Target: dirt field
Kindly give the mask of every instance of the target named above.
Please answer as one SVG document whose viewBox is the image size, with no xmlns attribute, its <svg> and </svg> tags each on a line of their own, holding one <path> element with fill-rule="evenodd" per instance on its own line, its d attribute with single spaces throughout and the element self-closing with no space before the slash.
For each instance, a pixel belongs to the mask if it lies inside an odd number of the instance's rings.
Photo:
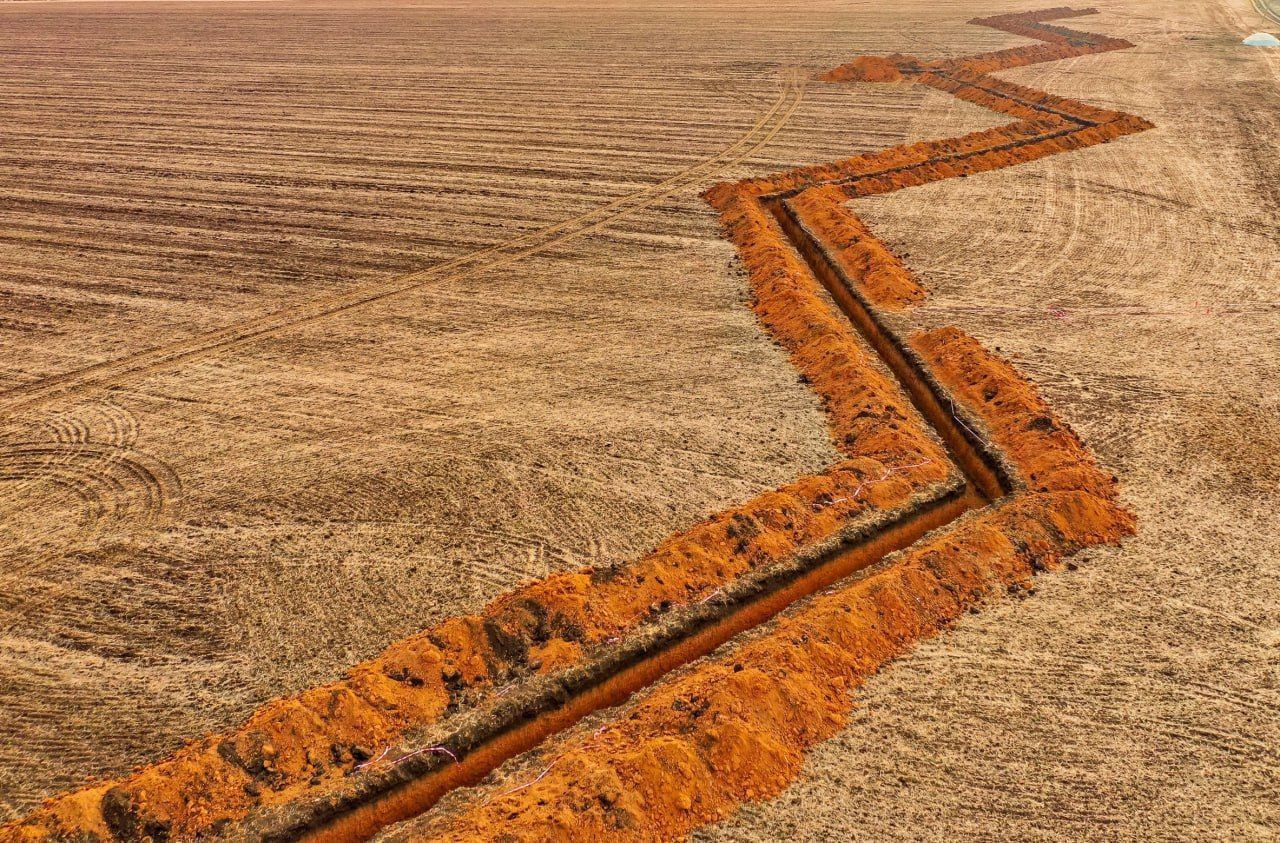
<svg viewBox="0 0 1280 843">
<path fill-rule="evenodd" d="M 0 262 L 6 370 L 0 656 L 0 810 L 15 818 L 51 794 L 164 757 L 185 740 L 235 725 L 264 700 L 328 681 L 397 640 L 551 572 L 631 561 L 674 530 L 838 461 L 818 401 L 745 306 L 745 280 L 699 191 L 713 183 L 1004 124 L 996 115 L 923 86 L 802 82 L 860 53 L 948 56 L 1027 43 L 964 19 L 1036 5 L 861 7 L 517 7 L 142 3 L 13 5 L 0 9 L 6 54 Z M 1201 1 L 1178 9 L 1121 1 L 1073 27 L 1131 39 L 1136 49 L 1002 71 L 1000 78 L 1139 115 L 1157 126 L 1131 139 L 994 172 L 856 200 L 850 207 L 917 272 L 931 293 L 920 319 L 961 327 L 1012 358 L 1117 475 L 1141 527 L 1123 549 L 1086 551 L 1078 569 L 1040 577 L 1033 598 L 1000 602 L 905 657 L 860 690 L 853 723 L 810 755 L 801 778 L 780 796 L 699 833 L 709 839 L 881 837 L 1275 836 L 1280 830 L 1273 794 L 1280 771 L 1280 621 L 1270 583 L 1279 525 L 1267 501 L 1280 490 L 1276 274 L 1278 54 L 1235 46 L 1262 23 L 1250 8 Z"/>
<path fill-rule="evenodd" d="M 1280 194 L 1276 193 L 1280 55 L 1237 47 L 1239 37 L 1267 26 L 1244 5 L 1203 2 L 1177 5 L 1121 2 L 1077 26 L 1131 39 L 1135 50 L 1006 72 L 1002 77 L 1144 115 L 1158 128 L 1127 141 L 959 182 L 951 181 L 854 203 L 869 227 L 910 258 L 935 295 L 922 314 L 965 327 L 1012 356 L 1122 480 L 1124 499 L 1139 516 L 1139 532 L 1121 549 L 1082 553 L 1080 569 L 1043 577 L 1033 598 L 992 607 L 901 660 L 865 688 L 851 727 L 810 756 L 801 779 L 778 798 L 697 835 L 699 840 L 826 839 L 853 830 L 864 839 L 1275 839 L 1280 833 L 1280 809 L 1274 797 L 1280 776 L 1280 619 L 1275 597 L 1280 521 L 1270 503 L 1280 491 L 1280 356 L 1277 352 Z"/>
<path fill-rule="evenodd" d="M 8 4 L 5 6 L 3 226 L 5 393 L 3 641 L 0 706 L 11 737 L 0 748 L 0 806 L 12 816 L 53 792 L 160 757 L 191 737 L 235 723 L 265 699 L 325 681 L 391 642 L 552 570 L 630 559 L 678 527 L 834 460 L 814 399 L 753 321 L 731 253 L 697 191 L 717 177 L 763 171 L 897 140 L 929 95 L 888 89 L 874 101 L 852 101 L 840 91 L 809 91 L 796 110 L 750 130 L 779 98 L 786 68 L 815 54 L 843 55 L 812 40 L 824 18 L 808 13 L 809 32 L 789 32 L 791 14 L 760 9 L 724 20 L 710 9 L 653 13 L 608 7 L 572 27 L 563 10 L 251 4 Z M 572 219 L 705 163 L 670 196 L 642 194 L 629 214 L 581 237 L 499 265 L 467 262 L 395 297 L 294 326 L 317 298 L 378 295 L 400 277 Z M 122 359 L 101 385 L 90 370 L 66 396 L 23 393 L 24 384 Z M 272 333 L 221 346 L 199 332 L 228 329 L 287 307 Z M 877 37 L 853 19 L 843 26 L 869 48 Z"/>
</svg>

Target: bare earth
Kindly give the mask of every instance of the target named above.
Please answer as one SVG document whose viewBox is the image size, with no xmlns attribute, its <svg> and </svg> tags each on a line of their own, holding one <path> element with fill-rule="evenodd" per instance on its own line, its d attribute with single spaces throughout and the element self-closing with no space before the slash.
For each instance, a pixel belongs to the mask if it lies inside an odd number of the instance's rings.
<svg viewBox="0 0 1280 843">
<path fill-rule="evenodd" d="M 265 699 L 326 681 L 395 640 L 548 572 L 633 558 L 675 529 L 835 460 L 817 402 L 742 304 L 744 285 L 699 191 L 709 183 L 999 123 L 979 108 L 912 86 L 810 84 L 797 108 L 752 133 L 794 67 L 808 75 L 862 53 L 958 54 L 1025 42 L 963 20 L 1045 4 L 597 4 L 592 7 L 265 3 L 11 4 L 0 10 L 0 98 L 6 106 L 0 145 L 0 417 L 0 819 L 17 816 L 55 792 L 159 758 L 191 737 L 234 724 Z M 991 838 L 1280 837 L 1280 616 L 1275 561 L 1280 551 L 1280 397 L 1277 392 L 1280 53 L 1237 46 L 1264 21 L 1241 0 L 1122 0 L 1079 26 L 1134 40 L 1136 50 L 1003 72 L 1003 78 L 1143 115 L 1158 128 L 1122 142 L 854 203 L 870 228 L 907 258 L 933 291 L 925 310 L 1011 355 L 1121 479 L 1140 532 L 1120 550 L 1088 552 L 1077 570 L 1040 577 L 1034 597 L 998 604 L 895 664 L 866 688 L 851 727 L 812 753 L 804 776 L 783 795 L 699 834 L 705 840 Z M 517 260 L 460 264 L 392 296 L 302 320 L 318 300 L 378 286 L 633 195 L 710 159 L 676 190 Z M 147 363 L 46 396 L 24 393 L 41 378 L 131 357 Z M 282 308 L 289 314 L 255 335 L 236 327 Z M 202 331 L 231 329 L 234 343 L 189 345 Z M 174 359 L 143 357 L 155 347 L 197 349 Z"/>
<path fill-rule="evenodd" d="M 1134 40 L 1136 50 L 1006 72 L 1004 78 L 1144 115 L 1158 127 L 1133 139 L 960 182 L 951 181 L 854 203 L 870 228 L 906 254 L 935 292 L 926 308 L 1010 353 L 1118 476 L 1139 519 L 1139 534 L 1118 551 L 1085 551 L 1078 570 L 1043 577 L 1033 598 L 1005 603 L 965 620 L 953 634 L 928 642 L 869 684 L 850 728 L 810 756 L 804 775 L 785 794 L 698 835 L 699 840 L 828 839 L 853 833 L 859 839 L 1276 839 L 1280 831 L 1280 611 L 1276 590 L 1280 567 L 1280 415 L 1278 327 L 1280 176 L 1280 56 L 1236 46 L 1240 37 L 1266 25 L 1246 6 L 1207 2 L 1179 4 L 1110 3 L 1079 26 Z"/>
</svg>

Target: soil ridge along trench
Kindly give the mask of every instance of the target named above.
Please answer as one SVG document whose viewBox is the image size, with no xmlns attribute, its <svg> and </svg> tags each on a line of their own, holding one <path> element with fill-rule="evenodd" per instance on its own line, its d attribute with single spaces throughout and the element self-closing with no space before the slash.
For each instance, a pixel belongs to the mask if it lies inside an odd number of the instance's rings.
<svg viewBox="0 0 1280 843">
<path fill-rule="evenodd" d="M 439 751 L 422 755 L 378 777 L 365 780 L 349 792 L 327 795 L 254 816 L 219 839 L 227 841 L 315 841 L 368 840 L 385 826 L 422 813 L 452 789 L 476 783 L 504 761 L 534 747 L 599 710 L 615 706 L 677 668 L 709 654 L 736 635 L 763 624 L 794 603 L 916 542 L 920 537 L 981 505 L 963 482 L 953 482 L 905 511 L 890 514 L 875 530 L 796 557 L 725 588 L 714 602 L 695 604 L 667 619 L 657 628 L 640 630 L 603 656 L 537 688 L 433 745 Z M 423 746 L 405 747 L 406 754 L 423 750 Z"/>
<path fill-rule="evenodd" d="M 985 504 L 999 499 L 992 511 L 999 512 L 1007 494 L 1027 490 L 1019 475 L 1019 466 L 1036 479 L 1030 460 L 1012 466 L 986 436 L 975 431 L 985 423 L 968 415 L 933 375 L 918 353 L 883 321 L 824 244 L 823 239 L 806 225 L 788 199 L 802 195 L 811 184 L 753 197 L 771 212 L 794 246 L 843 311 L 902 384 L 915 406 L 945 441 L 953 459 L 964 469 L 975 496 Z M 1013 141 L 964 152 L 930 156 L 915 164 L 878 170 L 845 179 L 817 182 L 822 185 L 836 183 L 847 189 L 846 199 L 858 195 L 859 182 L 910 173 L 918 177 L 889 189 L 968 173 L 937 168 L 974 160 L 981 169 L 995 169 L 1074 147 L 1111 139 L 1106 130 L 1095 138 L 1076 138 L 1077 133 L 1113 124 L 1114 136 L 1147 127 L 1144 121 L 1119 122 L 1129 115 L 1107 114 L 1096 120 L 1090 107 L 1072 110 L 1070 101 L 1060 100 L 1067 108 L 1057 108 L 946 72 L 913 73 L 914 60 L 901 61 L 903 75 L 945 90 L 955 82 L 965 87 L 958 95 L 970 100 L 982 96 L 995 101 L 980 103 L 1001 112 L 1046 114 L 1066 127 L 1038 125 L 1026 119 L 1019 127 L 1025 136 Z M 362 839 L 380 823 L 352 823 L 346 827 L 317 831 L 309 840 Z M 1090 52 L 1119 48 L 1128 44 L 1106 39 L 1091 40 L 1088 36 L 1059 28 L 1045 28 Z M 1101 516 L 1102 534 L 1094 540 L 1115 540 L 1131 529 L 1131 523 L 1121 510 Z M 733 199 L 711 192 L 711 200 L 726 218 L 732 216 Z M 605 795 L 566 787 L 577 805 L 583 797 L 598 796 L 608 805 Z M 752 238 L 735 239 L 731 224 L 726 226 L 749 262 Z M 918 341 L 924 349 L 951 338 L 924 334 Z M 1030 421 L 1056 433 L 1059 422 L 1042 417 Z M 461 828 L 474 832 L 465 822 L 486 812 L 487 801 L 473 814 L 465 814 Z M 1012 153 L 1010 161 L 990 160 L 1001 153 Z M 1097 485 L 1105 497 L 1112 491 L 1105 482 Z M 1013 63 L 1020 59 L 1016 52 L 1003 54 Z M 1054 141 L 1069 140 L 1065 148 L 1054 147 Z M 1063 532 L 1061 542 L 1069 546 L 1072 542 Z M 767 237 L 766 226 L 754 234 Z M 517 824 L 524 825 L 522 814 L 516 813 Z"/>
<path fill-rule="evenodd" d="M 947 446 L 950 458 L 964 473 L 976 497 L 987 504 L 1016 488 L 1018 481 L 997 450 L 972 429 L 977 420 L 962 421 L 959 408 L 944 409 L 944 402 L 951 403 L 944 390 L 903 340 L 879 318 L 837 261 L 827 251 L 821 240 L 811 232 L 785 200 L 774 200 L 767 203 L 799 252 L 807 261 L 815 277 L 822 281 L 836 303 L 898 379 L 920 414 L 926 418 Z"/>
</svg>

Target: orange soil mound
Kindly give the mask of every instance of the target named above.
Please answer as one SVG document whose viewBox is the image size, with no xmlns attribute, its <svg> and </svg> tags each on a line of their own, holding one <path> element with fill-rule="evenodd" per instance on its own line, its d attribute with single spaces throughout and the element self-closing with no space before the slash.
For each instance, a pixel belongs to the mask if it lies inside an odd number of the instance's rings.
<svg viewBox="0 0 1280 843">
<path fill-rule="evenodd" d="M 902 391 L 875 367 L 848 324 L 829 311 L 807 266 L 788 245 L 775 220 L 756 202 L 728 195 L 722 215 L 726 233 L 742 249 L 748 265 L 755 312 L 823 400 L 837 446 L 850 458 L 827 471 L 774 490 L 667 539 L 653 553 L 605 577 L 589 570 L 553 576 L 498 599 L 480 614 L 449 619 L 424 633 L 394 644 L 377 658 L 353 668 L 346 679 L 266 704 L 234 732 L 205 738 L 119 782 L 108 783 L 50 802 L 18 828 L 0 831 L 0 839 L 40 839 L 90 831 L 106 839 L 152 835 L 186 837 L 222 822 L 241 819 L 255 806 L 283 803 L 349 772 L 374 749 L 397 741 L 407 729 L 437 722 L 466 690 L 476 692 L 535 671 L 546 671 L 581 661 L 587 648 L 626 631 L 670 605 L 695 600 L 748 571 L 792 555 L 801 548 L 829 538 L 861 513 L 903 506 L 916 493 L 953 475 L 943 447 L 924 428 Z"/>
<path fill-rule="evenodd" d="M 1059 6 L 1036 10 L 1020 12 L 1013 12 L 982 18 L 971 18 L 967 23 L 980 26 L 1003 29 L 1008 25 L 1015 25 L 1037 23 L 1052 20 L 1072 19 L 1079 17 L 1086 17 L 1098 14 L 1099 10 L 1095 7 L 1076 8 L 1065 6 Z"/>
<path fill-rule="evenodd" d="M 808 189 L 790 200 L 790 205 L 803 223 L 820 236 L 832 248 L 834 257 L 840 262 L 845 272 L 867 299 L 879 307 L 889 310 L 900 310 L 924 300 L 926 292 L 914 275 L 881 241 L 872 234 L 854 212 L 843 204 L 848 198 L 843 190 L 836 187 L 825 186 Z"/>
<path fill-rule="evenodd" d="M 995 111 L 1019 118 L 1019 122 L 952 138 L 907 144 L 830 163 L 806 167 L 718 187 L 712 194 L 734 191 L 756 196 L 793 194 L 820 184 L 841 183 L 848 197 L 871 195 L 961 175 L 967 176 L 1097 144 L 1152 127 L 1150 123 L 1130 114 L 1104 109 L 991 77 L 984 72 L 1133 46 L 1129 42 L 1037 24 L 1017 30 L 1019 34 L 1063 42 L 1034 45 L 954 60 L 926 63 L 904 55 L 887 58 L 917 81 Z M 1091 13 L 1055 9 L 1030 16 L 1032 21 Z M 1000 28 L 1019 27 L 1018 15 L 1000 17 Z"/>
<path fill-rule="evenodd" d="M 1126 41 L 1115 39 L 1106 44 L 1100 44 L 1087 48 L 1082 48 L 1065 44 L 1051 44 L 1007 49 L 965 58 L 942 65 L 982 73 L 987 73 L 1040 63 L 1113 50 L 1125 49 L 1134 45 Z"/>
<path fill-rule="evenodd" d="M 969 24 L 993 28 L 1034 39 L 1081 48 L 1114 43 L 1128 43 L 1107 36 L 1075 30 L 1060 26 L 1044 23 L 1050 20 L 1086 17 L 1099 13 L 1096 7 L 1073 9 L 1069 7 L 1056 7 L 1032 12 L 1009 13 L 970 20 Z"/>
<path fill-rule="evenodd" d="M 849 704 L 846 692 L 913 641 L 934 634 L 995 586 L 1017 583 L 1083 545 L 1116 541 L 1133 531 L 1133 518 L 1115 503 L 1115 479 L 1099 468 L 1072 431 L 1050 413 L 1030 384 L 956 328 L 914 336 L 911 344 L 955 399 L 973 410 L 1017 468 L 1024 491 L 937 531 L 837 594 L 820 598 L 732 656 L 657 687 L 628 717 L 586 740 L 563 740 L 551 765 L 533 781 L 468 810 L 446 831 L 448 840 L 577 838 L 596 834 L 628 839 L 670 839 L 731 812 L 740 802 L 777 793 L 798 771 L 804 749 L 838 730 Z M 1124 42 L 1022 23 L 1011 15 L 1001 25 L 1055 44 L 978 57 L 973 66 L 940 63 L 917 78 L 990 108 L 1021 118 L 1022 122 L 957 138 L 914 145 L 713 189 L 707 197 L 726 214 L 755 197 L 794 192 L 821 181 L 845 181 L 812 197 L 815 205 L 836 206 L 846 198 L 997 168 L 1109 140 L 1151 126 L 1143 120 L 1002 82 L 971 72 L 1126 46 Z M 1022 19 L 1027 22 L 1065 16 L 1059 9 Z M 864 228 L 852 228 L 854 243 L 863 238 Z M 759 259 L 743 249 L 749 267 Z"/>
<path fill-rule="evenodd" d="M 967 57 L 942 64 L 984 73 L 1037 63 L 1133 47 L 1132 43 L 1125 40 L 1043 24 L 1046 20 L 1078 17 L 1097 13 L 1094 8 L 1075 10 L 1065 7 L 1059 7 L 1038 12 L 1010 14 L 971 19 L 969 23 L 997 29 L 1050 43 L 1002 50 Z"/>
<path fill-rule="evenodd" d="M 988 150 L 1004 145 L 1035 140 L 1045 132 L 1062 126 L 1058 120 L 1044 125 L 1024 123 L 975 132 L 953 138 L 907 144 L 871 153 L 867 153 L 830 163 L 804 167 L 778 174 L 745 180 L 735 185 L 717 186 L 711 193 L 713 205 L 715 193 L 734 190 L 758 197 L 794 193 L 823 184 L 872 179 L 879 174 L 890 180 L 901 172 L 927 167 L 936 159 Z"/>
<path fill-rule="evenodd" d="M 986 351 L 976 339 L 953 327 L 914 335 L 910 342 L 944 386 L 966 405 L 977 409 L 990 428 L 990 434 L 1019 468 L 1026 487 L 1033 492 L 1084 491 L 1109 501 L 1116 496 L 1116 478 L 1100 468 L 1071 428 L 1052 414 L 1030 384 L 1008 363 Z"/>
<path fill-rule="evenodd" d="M 895 82 L 903 80 L 903 76 L 895 62 L 887 58 L 872 56 L 860 56 L 850 62 L 833 69 L 818 77 L 821 81 L 834 82 Z"/>
<path fill-rule="evenodd" d="M 60 839 L 82 831 L 122 840 L 146 836 L 188 837 L 223 821 L 242 819 L 254 805 L 280 804 L 351 770 L 371 749 L 396 742 L 408 728 L 437 721 L 461 689 L 493 685 L 523 668 L 547 670 L 583 660 L 585 648 L 635 627 L 665 602 L 690 602 L 753 568 L 788 557 L 804 546 L 829 537 L 861 512 L 903 506 L 916 492 L 950 475 L 950 467 L 937 442 L 923 437 L 908 450 L 882 461 L 861 457 L 766 494 L 669 539 L 653 553 L 604 582 L 588 571 L 554 576 L 501 598 L 479 615 L 450 619 L 424 634 L 393 645 L 378 658 L 352 669 L 347 679 L 267 704 L 236 731 L 203 739 L 121 781 L 104 784 L 51 801 L 19 827 L 0 830 L 0 840 Z"/>
<path fill-rule="evenodd" d="M 1072 130 L 1063 127 L 1059 119 L 1023 122 L 960 139 L 954 154 L 941 153 L 938 158 L 898 172 L 865 177 L 842 185 L 849 198 L 884 193 L 954 177 L 973 175 L 1103 143 L 1122 136 L 1150 128 L 1150 124 L 1140 118 L 1128 116 L 1100 125 Z M 983 151 L 974 151 L 971 147 L 978 147 Z"/>
<path fill-rule="evenodd" d="M 941 140 L 920 142 L 857 156 L 834 163 L 803 168 L 767 178 L 749 180 L 719 189 L 721 193 L 733 190 L 756 196 L 795 193 L 826 182 L 839 184 L 849 198 L 887 192 L 953 177 L 973 175 L 1089 146 L 1150 128 L 1151 124 L 1141 118 L 1125 115 L 1099 125 L 1081 127 L 1055 115 L 1040 113 L 1037 118 Z M 1010 109 L 1023 106 L 992 97 Z M 929 83 L 928 77 L 923 75 L 920 81 Z"/>
<path fill-rule="evenodd" d="M 1122 112 L 1104 109 L 1075 100 L 1050 94 L 980 73 L 962 69 L 924 71 L 916 76 L 916 81 L 947 92 L 991 110 L 1029 120 L 1048 119 L 1059 117 L 1091 123 L 1105 123 L 1119 120 L 1128 116 Z"/>
<path fill-rule="evenodd" d="M 793 364 L 808 377 L 811 387 L 822 397 L 836 445 L 847 452 L 854 447 L 869 455 L 902 454 L 921 437 L 913 415 L 901 403 L 901 393 L 896 384 L 867 365 L 867 353 L 860 345 L 850 324 L 826 304 L 819 284 L 769 212 L 753 197 L 734 190 L 712 190 L 706 196 L 720 212 L 724 235 L 736 245 L 749 274 L 755 312 L 774 338 L 790 352 Z M 910 461 L 941 458 L 941 450 L 908 454 Z"/>
<path fill-rule="evenodd" d="M 756 641 L 657 687 L 627 715 L 593 736 L 562 740 L 547 754 L 555 760 L 531 783 L 470 807 L 431 839 L 452 840 L 614 839 L 675 839 L 703 824 L 729 815 L 741 802 L 776 796 L 799 771 L 805 749 L 841 729 L 851 705 L 850 691 L 917 640 L 936 634 L 997 588 L 1024 582 L 1037 570 L 1053 566 L 1060 555 L 1097 542 L 1115 541 L 1132 532 L 1132 517 L 1115 505 L 1112 485 L 1070 431 L 1050 413 L 1029 384 L 959 331 L 951 329 L 917 338 L 916 344 L 1011 455 L 1031 457 L 1030 464 L 1017 463 L 1038 489 L 971 514 L 938 531 L 837 592 L 817 598 Z"/>
</svg>

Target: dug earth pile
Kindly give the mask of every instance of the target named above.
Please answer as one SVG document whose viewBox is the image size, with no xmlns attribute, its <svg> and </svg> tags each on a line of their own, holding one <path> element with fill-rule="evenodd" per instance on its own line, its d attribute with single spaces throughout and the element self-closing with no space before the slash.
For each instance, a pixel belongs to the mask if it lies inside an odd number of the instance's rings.
<svg viewBox="0 0 1280 843">
<path fill-rule="evenodd" d="M 1280 401 L 1272 384 L 1280 377 L 1278 285 L 1280 196 L 1276 191 L 1280 61 L 1236 45 L 1246 33 L 1269 27 L 1248 2 L 1117 2 L 1067 25 L 1130 40 L 1133 50 L 1000 72 L 1004 80 L 1140 115 L 1157 127 L 1126 140 L 989 174 L 858 201 L 850 207 L 930 287 L 930 300 L 916 312 L 929 325 L 959 325 L 1012 359 L 1123 482 L 1123 500 L 1138 516 L 1139 532 L 1119 549 L 1085 550 L 1072 561 L 1080 567 L 1037 579 L 1035 596 L 993 604 L 900 660 L 859 689 L 849 724 L 810 754 L 788 789 L 692 836 L 701 843 L 767 839 L 822 841 L 850 834 L 878 840 L 1274 839 L 1280 835 L 1280 807 L 1272 796 L 1280 769 L 1280 612 L 1276 589 L 1280 518 L 1269 504 L 1280 491 Z M 1018 47 L 1014 36 L 990 49 Z"/>
</svg>

